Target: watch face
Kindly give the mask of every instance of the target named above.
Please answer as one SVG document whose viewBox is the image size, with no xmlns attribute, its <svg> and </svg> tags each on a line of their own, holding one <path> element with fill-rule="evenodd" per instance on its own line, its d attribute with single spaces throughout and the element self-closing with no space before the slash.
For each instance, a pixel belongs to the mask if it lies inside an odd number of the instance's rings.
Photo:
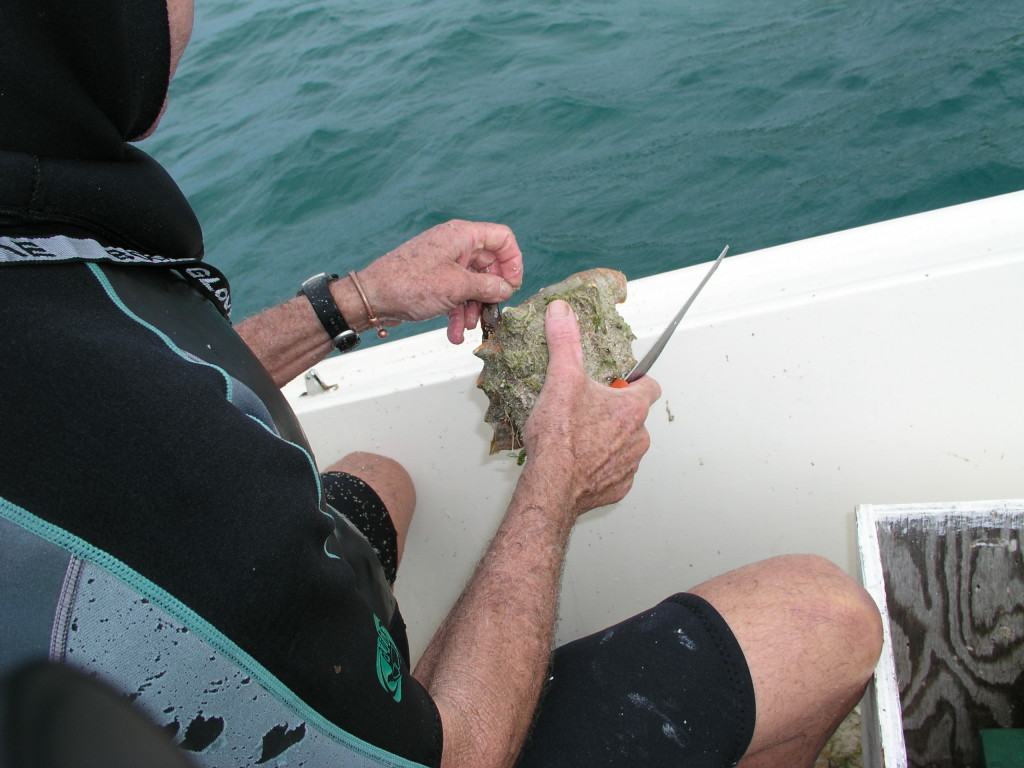
<svg viewBox="0 0 1024 768">
<path fill-rule="evenodd" d="M 340 352 L 344 353 L 352 350 L 359 346 L 361 340 L 358 334 L 349 329 L 334 337 L 333 344 Z"/>
</svg>

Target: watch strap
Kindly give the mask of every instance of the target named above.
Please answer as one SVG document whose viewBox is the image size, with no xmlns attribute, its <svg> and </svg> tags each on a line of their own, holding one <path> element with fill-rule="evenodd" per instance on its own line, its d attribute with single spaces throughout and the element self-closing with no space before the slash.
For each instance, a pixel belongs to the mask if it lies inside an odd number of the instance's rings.
<svg viewBox="0 0 1024 768">
<path fill-rule="evenodd" d="M 359 335 L 352 330 L 342 315 L 330 291 L 329 284 L 334 280 L 338 279 L 338 275 L 324 272 L 309 278 L 302 283 L 299 293 L 306 296 L 323 327 L 331 339 L 333 345 L 341 352 L 347 352 L 357 347 L 361 341 Z"/>
</svg>

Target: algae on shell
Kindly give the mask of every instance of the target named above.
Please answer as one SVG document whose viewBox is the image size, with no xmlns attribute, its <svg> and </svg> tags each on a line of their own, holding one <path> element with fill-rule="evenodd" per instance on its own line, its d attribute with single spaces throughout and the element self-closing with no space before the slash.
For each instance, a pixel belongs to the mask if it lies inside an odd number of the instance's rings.
<svg viewBox="0 0 1024 768">
<path fill-rule="evenodd" d="M 495 429 L 489 453 L 522 448 L 522 429 L 536 401 L 545 379 L 548 356 L 544 327 L 546 306 L 555 299 L 563 299 L 572 306 L 579 322 L 585 370 L 591 378 L 605 385 L 626 375 L 635 363 L 631 343 L 635 336 L 614 305 L 626 299 L 626 277 L 618 271 L 600 268 L 578 273 L 555 285 L 545 288 L 516 307 L 504 307 L 497 329 L 473 352 L 485 362 L 477 384 L 488 396 L 490 404 L 484 419 Z"/>
</svg>

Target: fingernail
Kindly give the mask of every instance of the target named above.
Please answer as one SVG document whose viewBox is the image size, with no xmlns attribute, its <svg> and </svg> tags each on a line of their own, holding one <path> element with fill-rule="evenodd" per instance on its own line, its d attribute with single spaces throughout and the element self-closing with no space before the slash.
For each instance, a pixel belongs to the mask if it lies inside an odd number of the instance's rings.
<svg viewBox="0 0 1024 768">
<path fill-rule="evenodd" d="M 511 297 L 514 292 L 513 286 L 505 280 L 501 280 L 499 288 L 499 292 L 502 301 L 504 301 Z"/>
<path fill-rule="evenodd" d="M 567 317 L 570 311 L 570 307 L 568 303 L 562 300 L 554 300 L 547 305 L 547 315 L 553 318 L 560 318 Z"/>
</svg>

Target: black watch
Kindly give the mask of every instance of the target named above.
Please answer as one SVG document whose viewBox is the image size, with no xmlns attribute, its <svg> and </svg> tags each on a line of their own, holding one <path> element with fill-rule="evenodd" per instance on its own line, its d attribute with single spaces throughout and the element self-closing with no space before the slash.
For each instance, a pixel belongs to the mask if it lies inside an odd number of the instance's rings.
<svg viewBox="0 0 1024 768">
<path fill-rule="evenodd" d="M 343 317 L 329 289 L 329 282 L 338 279 L 338 275 L 325 272 L 309 278 L 302 283 L 299 293 L 306 296 L 325 330 L 331 338 L 333 346 L 343 353 L 353 350 L 360 344 L 360 337 L 350 327 Z"/>
</svg>

